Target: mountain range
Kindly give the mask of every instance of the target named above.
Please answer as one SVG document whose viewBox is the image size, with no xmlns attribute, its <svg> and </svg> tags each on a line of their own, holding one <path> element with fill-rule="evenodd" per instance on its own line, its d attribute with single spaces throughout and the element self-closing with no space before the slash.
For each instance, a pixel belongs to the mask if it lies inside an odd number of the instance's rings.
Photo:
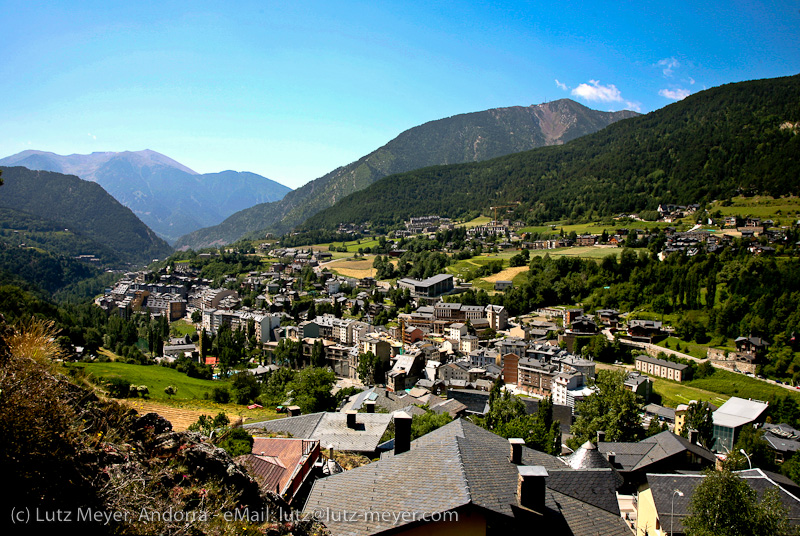
<svg viewBox="0 0 800 536">
<path fill-rule="evenodd" d="M 187 167 L 159 153 L 149 150 L 130 152 L 98 152 L 87 155 L 76 154 L 64 156 L 42 151 L 29 150 L 1 159 L 0 165 L 15 166 L 74 175 L 88 181 L 96 182 L 115 198 L 127 207 L 160 236 L 170 241 L 199 228 L 216 225 L 232 214 L 258 203 L 277 201 L 292 189 L 254 173 L 230 171 L 217 173 L 199 174 Z"/>
<path fill-rule="evenodd" d="M 347 197 L 305 221 L 301 230 L 335 229 L 338 224 L 372 222 L 377 228 L 398 225 L 408 217 L 432 214 L 455 217 L 482 212 L 487 215 L 491 206 L 516 204 L 507 216 L 533 225 L 551 221 L 591 221 L 633 211 L 658 208 L 659 203 L 692 204 L 744 194 L 800 195 L 800 75 L 789 77 L 735 83 L 708 89 L 648 114 L 622 121 L 563 145 L 522 152 L 482 162 L 427 168 L 387 177 Z"/>
<path fill-rule="evenodd" d="M 429 166 L 481 161 L 542 146 L 559 145 L 604 128 L 617 121 L 640 115 L 633 111 L 606 112 L 594 111 L 568 98 L 537 105 L 509 107 L 464 114 L 429 122 L 405 131 L 382 147 L 352 163 L 337 169 L 289 193 L 281 201 L 256 205 L 232 215 L 218 225 L 198 230 L 178 239 L 175 248 L 197 248 L 222 245 L 244 237 L 260 237 L 265 232 L 283 233 L 290 230 L 321 210 L 387 176 Z"/>
</svg>

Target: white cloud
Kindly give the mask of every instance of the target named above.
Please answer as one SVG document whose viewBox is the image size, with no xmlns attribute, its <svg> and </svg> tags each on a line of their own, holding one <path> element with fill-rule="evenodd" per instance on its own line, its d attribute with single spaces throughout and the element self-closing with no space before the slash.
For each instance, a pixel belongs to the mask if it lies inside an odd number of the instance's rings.
<svg viewBox="0 0 800 536">
<path fill-rule="evenodd" d="M 690 91 L 686 89 L 679 89 L 681 88 L 673 90 L 669 89 L 662 89 L 657 93 L 661 96 L 676 101 L 685 99 L 686 97 L 690 95 Z"/>
<path fill-rule="evenodd" d="M 558 79 L 555 79 L 555 83 L 557 86 L 559 88 L 565 91 L 566 91 L 569 89 L 567 85 L 558 81 Z"/>
<path fill-rule="evenodd" d="M 656 65 L 663 67 L 662 72 L 665 77 L 670 77 L 673 75 L 674 69 L 680 67 L 680 63 L 675 57 L 671 57 L 660 60 Z"/>
<path fill-rule="evenodd" d="M 574 96 L 580 97 L 589 101 L 611 103 L 623 103 L 626 109 L 637 111 L 641 111 L 641 104 L 636 102 L 626 100 L 622 96 L 620 91 L 615 85 L 611 84 L 605 86 L 600 84 L 598 80 L 590 80 L 588 84 L 584 82 L 570 92 Z"/>
<path fill-rule="evenodd" d="M 694 85 L 695 84 L 695 80 L 691 77 L 689 77 L 688 80 L 690 85 Z"/>
<path fill-rule="evenodd" d="M 606 86 L 600 85 L 599 81 L 590 79 L 589 84 L 583 83 L 571 91 L 572 95 L 580 97 L 590 101 L 609 102 L 624 102 L 619 90 L 612 84 Z"/>
<path fill-rule="evenodd" d="M 87 133 L 87 136 L 91 137 L 93 140 L 97 140 L 96 135 L 90 134 L 92 133 Z"/>
</svg>

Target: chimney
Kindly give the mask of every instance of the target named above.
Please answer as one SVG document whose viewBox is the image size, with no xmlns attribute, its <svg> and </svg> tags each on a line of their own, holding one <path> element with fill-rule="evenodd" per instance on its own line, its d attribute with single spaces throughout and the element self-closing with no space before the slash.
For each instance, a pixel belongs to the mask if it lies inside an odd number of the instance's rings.
<svg viewBox="0 0 800 536">
<path fill-rule="evenodd" d="M 363 403 L 366 409 L 366 413 L 371 413 L 369 414 L 375 413 L 375 405 L 376 405 L 375 401 L 370 400 Z"/>
<path fill-rule="evenodd" d="M 525 443 L 523 438 L 509 438 L 508 441 L 510 445 L 510 463 L 517 465 L 521 465 L 522 461 L 522 447 Z"/>
<path fill-rule="evenodd" d="M 605 431 L 597 431 L 597 443 L 600 443 L 605 441 Z"/>
<path fill-rule="evenodd" d="M 329 444 L 327 448 L 328 450 L 328 458 L 332 460 L 334 456 L 334 446 L 333 444 Z"/>
<path fill-rule="evenodd" d="M 609 452 L 607 455 L 607 459 L 609 463 L 613 466 L 614 466 L 615 462 L 615 453 L 613 452 Z"/>
<path fill-rule="evenodd" d="M 688 432 L 688 438 L 690 443 L 693 444 L 698 444 L 699 436 L 699 432 L 698 430 L 690 429 Z"/>
<path fill-rule="evenodd" d="M 348 410 L 344 413 L 346 414 L 346 419 L 347 427 L 353 430 L 356 426 L 356 419 L 357 411 L 353 410 Z"/>
<path fill-rule="evenodd" d="M 410 450 L 410 442 L 412 417 L 404 412 L 401 411 L 394 414 L 395 435 L 394 442 L 394 454 L 396 455 Z"/>
<path fill-rule="evenodd" d="M 520 506 L 539 512 L 543 511 L 545 500 L 546 478 L 548 474 L 546 470 L 543 466 L 525 466 L 521 465 L 517 467 L 518 471 L 518 475 L 517 498 Z"/>
</svg>

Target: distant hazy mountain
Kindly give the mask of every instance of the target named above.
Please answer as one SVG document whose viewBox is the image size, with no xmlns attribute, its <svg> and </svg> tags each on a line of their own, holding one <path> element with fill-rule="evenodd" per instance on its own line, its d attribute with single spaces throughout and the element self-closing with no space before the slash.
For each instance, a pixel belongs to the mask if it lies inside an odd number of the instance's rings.
<svg viewBox="0 0 800 536">
<path fill-rule="evenodd" d="M 229 171 L 209 174 L 200 174 L 157 152 L 146 150 L 134 152 L 102 152 L 85 155 L 72 155 L 64 156 L 42 151 L 25 151 L 0 160 L 0 165 L 16 166 L 75 175 L 86 180 L 96 182 L 125 206 L 129 207 L 145 223 L 163 238 L 171 241 L 182 235 L 197 229 L 217 224 L 232 214 L 258 203 L 278 201 L 292 189 L 254 173 Z"/>
<path fill-rule="evenodd" d="M 385 176 L 435 165 L 474 162 L 549 145 L 559 145 L 584 135 L 595 132 L 617 121 L 639 115 L 632 111 L 604 112 L 592 110 L 569 99 L 525 107 L 509 107 L 459 115 L 426 123 L 405 131 L 381 148 L 346 166 L 337 169 L 289 193 L 280 202 L 257 205 L 233 215 L 217 226 L 196 231 L 179 239 L 174 246 L 196 248 L 233 242 L 242 236 L 261 230 L 285 232 L 349 194 L 363 189 Z"/>
<path fill-rule="evenodd" d="M 80 254 L 91 254 L 100 258 L 103 264 L 130 263 L 148 263 L 155 258 L 163 258 L 171 253 L 172 248 L 136 217 L 131 210 L 122 205 L 97 184 L 73 176 L 54 172 L 30 170 L 23 167 L 1 167 L 3 184 L 0 188 L 0 228 L 19 234 L 23 241 L 26 233 L 32 234 L 27 246 L 70 257 Z"/>
</svg>

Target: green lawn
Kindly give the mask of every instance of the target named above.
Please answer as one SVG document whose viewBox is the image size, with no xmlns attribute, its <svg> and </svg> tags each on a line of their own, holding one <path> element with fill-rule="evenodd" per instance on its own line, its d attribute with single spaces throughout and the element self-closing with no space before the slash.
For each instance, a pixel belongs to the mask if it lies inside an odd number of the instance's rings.
<svg viewBox="0 0 800 536">
<path fill-rule="evenodd" d="M 767 401 L 781 396 L 789 395 L 800 404 L 800 391 L 787 389 L 780 386 L 774 385 L 746 375 L 721 369 L 716 369 L 713 375 L 707 378 L 693 380 L 685 383 L 691 386 L 712 391 L 730 396 L 736 396 L 742 398 L 750 398 Z"/>
<path fill-rule="evenodd" d="M 514 287 L 520 286 L 521 285 L 528 281 L 528 271 L 523 271 L 525 272 L 521 272 L 515 276 L 512 280 Z"/>
<path fill-rule="evenodd" d="M 446 268 L 446 272 L 452 274 L 457 277 L 465 278 L 467 273 L 477 268 L 498 260 L 504 261 L 504 268 L 508 268 L 507 260 L 520 252 L 516 251 L 505 251 L 495 254 L 489 254 L 477 256 L 472 258 L 458 261 Z M 490 284 L 492 289 L 494 284 Z"/>
<path fill-rule="evenodd" d="M 681 404 L 687 404 L 692 400 L 703 401 L 707 401 L 717 406 L 722 404 L 731 396 L 699 388 L 690 386 L 686 383 L 681 383 L 653 377 L 653 392 L 662 399 L 657 403 L 664 406 L 674 408 Z"/>
<path fill-rule="evenodd" d="M 584 246 L 580 247 L 560 248 L 549 250 L 530 250 L 531 255 L 543 256 L 547 253 L 551 257 L 565 256 L 597 259 L 601 259 L 607 256 L 612 255 L 619 256 L 623 248 Z M 644 248 L 632 248 L 632 251 L 637 252 Z"/>
<path fill-rule="evenodd" d="M 76 363 L 67 365 L 68 367 L 83 368 L 85 372 L 101 379 L 122 378 L 136 385 L 147 385 L 150 392 L 150 398 L 156 400 L 170 399 L 163 391 L 169 385 L 175 385 L 178 389 L 174 399 L 202 399 L 205 392 L 209 393 L 214 387 L 229 386 L 229 381 L 206 380 L 191 378 L 184 374 L 173 369 L 156 365 L 141 365 L 107 362 L 105 363 Z"/>
<path fill-rule="evenodd" d="M 653 392 L 661 397 L 660 405 L 675 407 L 679 404 L 688 402 L 692 400 L 703 400 L 719 406 L 732 396 L 768 401 L 788 395 L 800 403 L 800 391 L 788 389 L 765 382 L 755 378 L 721 369 L 715 369 L 714 374 L 708 378 L 698 379 L 680 383 L 660 378 L 653 378 Z"/>
<path fill-rule="evenodd" d="M 328 251 L 331 245 L 338 247 L 340 247 L 344 244 L 348 253 L 352 253 L 357 252 L 359 248 L 363 249 L 368 247 L 371 248 L 378 246 L 380 242 L 376 239 L 366 238 L 365 239 L 343 242 L 339 242 L 316 244 L 310 247 L 316 251 Z M 351 256 L 344 252 L 331 252 L 335 258 L 341 258 L 345 256 Z M 310 246 L 302 246 L 304 248 Z"/>
<path fill-rule="evenodd" d="M 468 222 L 457 224 L 456 227 L 463 227 L 470 228 L 488 224 L 493 219 L 485 216 L 481 216 L 474 219 Z"/>
<path fill-rule="evenodd" d="M 721 202 L 714 203 L 710 209 L 711 213 L 719 210 L 724 216 L 733 215 L 745 217 L 750 216 L 765 219 L 770 219 L 777 220 L 784 219 L 785 221 L 780 223 L 788 224 L 788 220 L 795 220 L 800 213 L 800 198 L 796 197 L 789 197 L 776 199 L 768 196 L 756 196 L 752 197 L 738 197 L 732 198 L 732 205 L 727 207 L 723 206 Z"/>
<path fill-rule="evenodd" d="M 482 278 L 472 280 L 473 288 L 477 289 L 481 289 L 494 294 L 494 283 L 489 282 Z"/>
<path fill-rule="evenodd" d="M 658 346 L 667 348 L 691 355 L 693 357 L 704 359 L 707 357 L 707 352 L 708 346 L 699 344 L 692 342 L 686 342 L 675 337 L 669 337 L 656 344 Z M 676 348 L 680 344 L 680 349 Z"/>
<path fill-rule="evenodd" d="M 179 336 L 189 335 L 191 336 L 197 332 L 196 328 L 193 323 L 187 321 L 183 319 L 171 323 L 170 329 L 178 332 Z"/>
</svg>

